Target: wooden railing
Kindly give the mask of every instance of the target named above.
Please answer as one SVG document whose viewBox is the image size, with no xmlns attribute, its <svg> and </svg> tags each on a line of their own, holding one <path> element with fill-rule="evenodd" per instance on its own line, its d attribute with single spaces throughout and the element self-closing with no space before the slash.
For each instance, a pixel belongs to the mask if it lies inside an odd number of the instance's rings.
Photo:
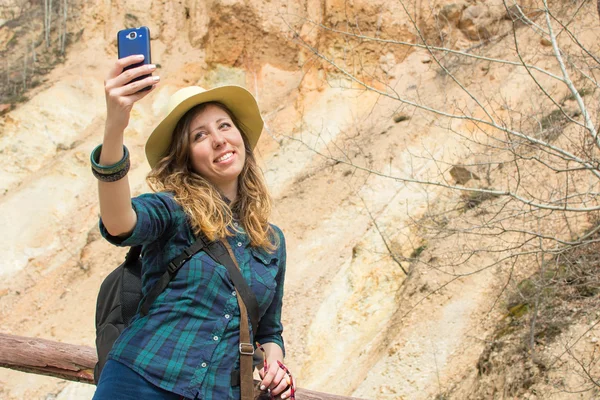
<svg viewBox="0 0 600 400">
<path fill-rule="evenodd" d="M 45 375 L 67 380 L 94 384 L 93 373 L 97 358 L 95 349 L 88 346 L 80 346 L 62 343 L 45 339 L 25 337 L 4 334 L 0 334 L 0 367 L 31 373 Z M 330 394 L 299 388 L 296 394 L 296 400 L 361 400 L 356 398 Z"/>
</svg>

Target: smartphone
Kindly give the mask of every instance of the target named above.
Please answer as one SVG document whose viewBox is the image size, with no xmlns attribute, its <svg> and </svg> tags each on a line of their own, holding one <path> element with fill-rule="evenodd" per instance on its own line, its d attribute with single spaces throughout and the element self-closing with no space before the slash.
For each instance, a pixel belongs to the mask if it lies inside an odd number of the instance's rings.
<svg viewBox="0 0 600 400">
<path fill-rule="evenodd" d="M 134 64 L 125 68 L 125 70 L 138 67 L 142 65 L 151 63 L 151 57 L 150 34 L 148 27 L 142 26 L 143 27 L 120 30 L 117 35 L 118 57 L 120 59 L 131 55 L 144 54 L 144 59 L 142 62 Z M 147 74 L 133 79 L 132 82 L 144 79 L 152 74 Z M 147 86 L 141 90 L 147 90 L 151 89 L 151 86 Z"/>
</svg>

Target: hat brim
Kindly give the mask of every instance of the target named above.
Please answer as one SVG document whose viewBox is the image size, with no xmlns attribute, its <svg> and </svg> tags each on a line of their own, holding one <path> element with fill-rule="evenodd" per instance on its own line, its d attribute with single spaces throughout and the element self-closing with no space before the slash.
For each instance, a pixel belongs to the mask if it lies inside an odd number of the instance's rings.
<svg viewBox="0 0 600 400">
<path fill-rule="evenodd" d="M 210 102 L 219 102 L 227 107 L 235 117 L 241 128 L 246 135 L 251 148 L 255 147 L 261 134 L 264 124 L 256 101 L 253 95 L 245 89 L 239 86 L 230 85 L 219 87 L 204 91 L 199 87 L 196 94 L 192 94 L 178 103 L 158 125 L 147 140 L 145 148 L 146 156 L 151 168 L 166 154 L 172 140 L 173 132 L 179 120 L 191 109 L 200 104 Z"/>
</svg>

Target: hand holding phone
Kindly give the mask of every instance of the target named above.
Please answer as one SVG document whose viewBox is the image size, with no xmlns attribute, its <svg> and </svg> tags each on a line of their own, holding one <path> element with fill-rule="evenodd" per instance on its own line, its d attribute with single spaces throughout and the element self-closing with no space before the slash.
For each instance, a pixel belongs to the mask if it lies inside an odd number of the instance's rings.
<svg viewBox="0 0 600 400">
<path fill-rule="evenodd" d="M 159 76 L 151 76 L 156 67 L 151 63 L 150 44 L 150 35 L 147 26 L 119 31 L 117 35 L 119 58 L 111 69 L 105 81 L 105 88 L 107 107 L 107 129 L 116 132 L 124 130 L 129 122 L 130 114 L 133 104 L 147 95 L 154 86 L 159 83 Z"/>
<path fill-rule="evenodd" d="M 148 27 L 143 26 L 141 27 L 122 30 L 118 32 L 117 36 L 118 58 L 120 59 L 134 55 L 143 55 L 145 60 L 125 67 L 124 70 L 127 70 L 145 65 L 151 64 L 151 58 L 150 35 Z M 133 82 L 141 80 L 151 76 L 151 73 L 134 78 L 131 82 Z M 152 87 L 151 85 L 143 88 L 139 91 L 148 90 Z"/>
</svg>

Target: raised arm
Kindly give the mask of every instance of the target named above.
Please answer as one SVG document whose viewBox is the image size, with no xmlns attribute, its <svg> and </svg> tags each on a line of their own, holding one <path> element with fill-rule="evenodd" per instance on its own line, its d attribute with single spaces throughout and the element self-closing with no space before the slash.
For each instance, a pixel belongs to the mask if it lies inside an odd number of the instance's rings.
<svg viewBox="0 0 600 400">
<path fill-rule="evenodd" d="M 130 82 L 135 78 L 143 75 L 153 73 L 155 65 L 145 65 L 125 71 L 125 67 L 143 61 L 143 56 L 130 56 L 118 60 L 111 70 L 105 82 L 105 90 L 107 109 L 107 116 L 101 152 L 97 161 L 100 166 L 109 166 L 119 163 L 124 157 L 123 138 L 125 129 L 129 123 L 130 113 L 134 103 L 144 97 L 152 91 L 158 83 L 159 77 L 151 76 L 136 82 Z M 137 219 L 136 214 L 132 208 L 130 188 L 127 175 L 118 180 L 113 182 L 98 181 L 98 186 L 101 218 L 108 232 L 114 236 L 126 236 L 134 229 Z M 138 91 L 148 86 L 152 86 L 152 90 Z"/>
</svg>

